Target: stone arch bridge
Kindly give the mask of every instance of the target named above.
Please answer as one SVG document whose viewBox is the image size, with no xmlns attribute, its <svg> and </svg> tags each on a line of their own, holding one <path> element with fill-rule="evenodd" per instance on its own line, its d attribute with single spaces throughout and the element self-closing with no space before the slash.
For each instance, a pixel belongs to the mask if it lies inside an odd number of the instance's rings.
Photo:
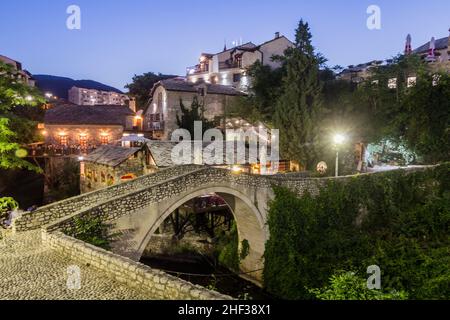
<svg viewBox="0 0 450 320">
<path fill-rule="evenodd" d="M 47 231 L 63 230 L 73 226 L 74 218 L 92 214 L 100 216 L 104 221 L 113 223 L 114 227 L 121 235 L 114 244 L 113 252 L 134 260 L 138 262 L 152 236 L 166 218 L 181 205 L 194 198 L 207 194 L 215 193 L 223 198 L 233 213 L 238 229 L 239 240 L 247 240 L 250 247 L 248 256 L 242 261 L 240 269 L 243 273 L 250 272 L 246 278 L 261 283 L 265 243 L 269 236 L 267 221 L 267 211 L 268 203 L 273 197 L 273 185 L 285 186 L 300 194 L 307 190 L 312 193 L 317 192 L 320 184 L 324 183 L 326 179 L 310 179 L 298 174 L 267 176 L 240 174 L 224 169 L 202 166 L 189 165 L 170 168 L 121 184 L 75 197 L 43 207 L 32 213 L 26 213 L 13 222 L 13 229 L 17 232 L 45 227 Z"/>
</svg>

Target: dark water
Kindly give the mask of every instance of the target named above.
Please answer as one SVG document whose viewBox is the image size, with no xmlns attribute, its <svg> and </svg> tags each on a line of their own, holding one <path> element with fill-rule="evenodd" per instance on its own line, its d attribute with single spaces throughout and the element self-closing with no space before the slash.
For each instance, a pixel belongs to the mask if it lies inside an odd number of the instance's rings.
<svg viewBox="0 0 450 320">
<path fill-rule="evenodd" d="M 141 263 L 145 264 L 153 268 L 162 270 L 170 274 L 178 277 L 195 284 L 210 288 L 224 294 L 240 299 L 260 300 L 275 299 L 262 289 L 250 282 L 242 278 L 225 268 L 218 266 L 214 266 L 210 260 L 201 255 L 193 253 L 184 254 L 164 255 L 156 255 L 152 257 L 141 258 Z"/>
</svg>

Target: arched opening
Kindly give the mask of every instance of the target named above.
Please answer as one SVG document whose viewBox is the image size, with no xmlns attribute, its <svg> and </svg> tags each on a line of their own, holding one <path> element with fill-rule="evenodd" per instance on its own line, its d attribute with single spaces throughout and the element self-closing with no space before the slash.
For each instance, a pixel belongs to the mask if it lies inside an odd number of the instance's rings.
<svg viewBox="0 0 450 320">
<path fill-rule="evenodd" d="M 139 248 L 141 262 L 178 276 L 195 283 L 221 290 L 236 289 L 240 291 L 250 291 L 254 298 L 263 298 L 261 290 L 242 280 L 244 278 L 260 285 L 263 265 L 263 257 L 266 233 L 262 215 L 248 197 L 235 190 L 228 188 L 209 188 L 199 190 L 188 195 L 170 201 L 158 207 L 158 218 L 153 221 Z M 238 283 L 232 281 L 233 275 L 237 280 L 248 288 L 237 288 Z M 230 284 L 231 288 L 216 288 L 221 282 Z M 165 257 L 167 261 L 157 261 L 161 257 Z M 195 267 L 198 261 L 204 265 Z M 192 250 L 198 254 L 191 256 Z"/>
</svg>

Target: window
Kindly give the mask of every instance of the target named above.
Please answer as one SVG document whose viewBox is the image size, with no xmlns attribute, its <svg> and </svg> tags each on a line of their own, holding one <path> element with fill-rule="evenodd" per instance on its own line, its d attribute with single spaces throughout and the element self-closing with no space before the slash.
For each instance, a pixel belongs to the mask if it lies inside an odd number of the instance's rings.
<svg viewBox="0 0 450 320">
<path fill-rule="evenodd" d="M 101 182 L 104 183 L 106 182 L 106 176 L 104 172 L 101 172 Z"/>
<path fill-rule="evenodd" d="M 163 96 L 161 91 L 159 94 L 158 92 L 158 99 L 157 97 L 158 101 L 157 99 L 158 110 L 161 111 L 162 111 L 163 103 Z"/>
<path fill-rule="evenodd" d="M 198 95 L 204 97 L 205 95 L 205 89 L 203 88 L 198 88 Z"/>
<path fill-rule="evenodd" d="M 59 144 L 62 146 L 67 146 L 68 144 L 68 136 L 66 135 L 60 135 L 59 138 Z"/>
<path fill-rule="evenodd" d="M 410 88 L 416 85 L 416 77 L 408 77 L 407 80 L 407 87 Z"/>
<path fill-rule="evenodd" d="M 101 144 L 104 145 L 110 144 L 109 143 L 109 135 L 108 135 L 104 134 L 106 135 L 101 135 L 100 140 L 101 140 Z"/>
<path fill-rule="evenodd" d="M 391 89 L 396 89 L 397 87 L 397 78 L 392 78 L 388 80 L 388 88 Z"/>
<path fill-rule="evenodd" d="M 239 73 L 235 74 L 233 74 L 233 82 L 240 82 L 241 78 L 241 74 Z"/>
<path fill-rule="evenodd" d="M 82 134 L 80 135 L 79 136 L 79 145 L 83 148 L 87 148 L 87 135 Z"/>
</svg>

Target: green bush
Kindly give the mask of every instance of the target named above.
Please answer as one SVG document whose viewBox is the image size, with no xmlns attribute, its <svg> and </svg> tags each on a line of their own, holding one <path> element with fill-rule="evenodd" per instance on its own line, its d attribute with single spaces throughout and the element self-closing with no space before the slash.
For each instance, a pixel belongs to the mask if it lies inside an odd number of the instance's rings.
<svg viewBox="0 0 450 320">
<path fill-rule="evenodd" d="M 379 290 L 371 290 L 367 288 L 366 278 L 358 277 L 354 272 L 348 272 L 334 275 L 330 278 L 330 285 L 322 289 L 312 289 L 308 291 L 318 299 L 323 300 L 406 300 L 409 296 L 404 292 L 393 291 L 389 293 L 386 293 Z"/>
<path fill-rule="evenodd" d="M 338 270 L 353 270 L 364 273 L 368 265 L 378 265 L 382 272 L 382 287 L 389 292 L 395 289 L 407 292 L 412 299 L 441 299 L 450 297 L 450 268 L 450 187 L 449 164 L 444 164 L 438 167 L 412 173 L 396 171 L 372 175 L 361 175 L 345 181 L 330 181 L 315 198 L 308 194 L 298 197 L 287 189 L 274 187 L 275 199 L 270 204 L 268 222 L 271 237 L 266 245 L 264 279 L 268 291 L 282 298 L 291 299 L 305 299 L 316 298 L 305 288 L 321 288 L 326 286 L 330 277 Z"/>
<path fill-rule="evenodd" d="M 85 242 L 93 245 L 107 250 L 111 249 L 111 244 L 117 235 L 118 234 L 111 234 L 110 230 L 112 226 L 103 222 L 101 218 L 92 216 L 88 215 L 90 216 L 76 217 L 74 219 L 74 226 L 71 228 L 64 231 L 68 235 Z"/>
</svg>

